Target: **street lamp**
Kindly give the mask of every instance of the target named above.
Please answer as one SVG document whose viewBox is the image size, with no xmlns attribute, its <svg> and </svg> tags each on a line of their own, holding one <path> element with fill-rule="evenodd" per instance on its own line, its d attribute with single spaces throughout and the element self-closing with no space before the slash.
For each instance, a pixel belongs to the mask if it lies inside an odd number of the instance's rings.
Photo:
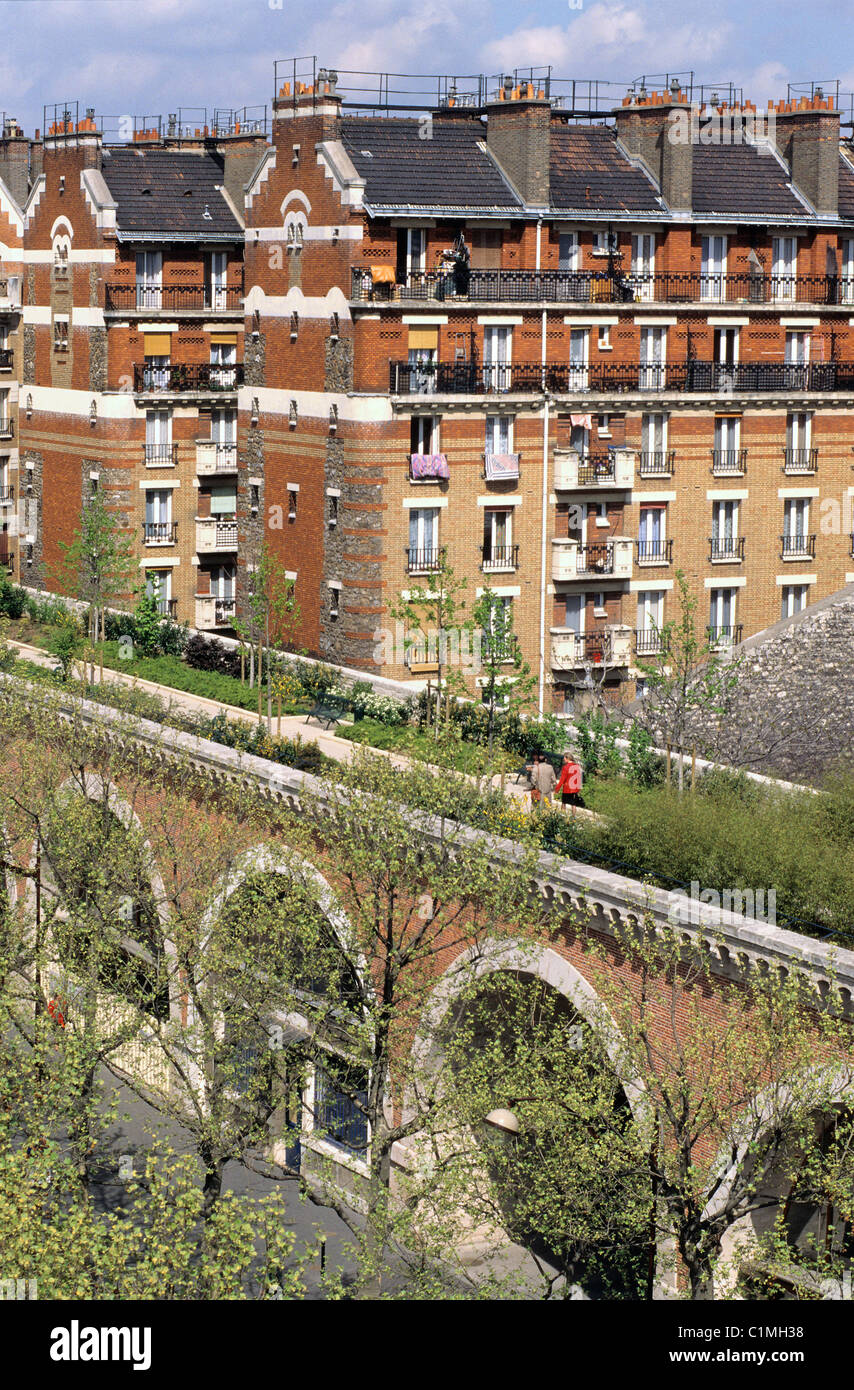
<svg viewBox="0 0 854 1390">
<path fill-rule="evenodd" d="M 503 1137 L 520 1134 L 520 1125 L 517 1117 L 512 1110 L 504 1108 L 496 1108 L 485 1116 L 484 1123 L 496 1131 Z"/>
</svg>

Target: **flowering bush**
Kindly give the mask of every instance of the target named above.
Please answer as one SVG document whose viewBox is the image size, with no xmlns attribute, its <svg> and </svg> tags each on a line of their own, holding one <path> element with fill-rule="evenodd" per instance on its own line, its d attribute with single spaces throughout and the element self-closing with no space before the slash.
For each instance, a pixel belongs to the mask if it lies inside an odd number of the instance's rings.
<svg viewBox="0 0 854 1390">
<path fill-rule="evenodd" d="M 401 702 L 391 697 L 377 694 L 367 682 L 356 682 L 348 693 L 350 706 L 356 719 L 371 718 L 381 723 L 392 726 L 409 724 L 412 713 L 412 704 L 409 700 Z"/>
</svg>

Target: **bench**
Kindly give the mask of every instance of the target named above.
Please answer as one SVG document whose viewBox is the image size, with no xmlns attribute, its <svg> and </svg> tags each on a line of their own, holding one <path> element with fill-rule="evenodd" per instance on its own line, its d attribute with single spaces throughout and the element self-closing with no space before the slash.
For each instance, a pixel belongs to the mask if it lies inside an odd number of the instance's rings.
<svg viewBox="0 0 854 1390">
<path fill-rule="evenodd" d="M 346 702 L 330 697 L 324 701 L 320 701 L 313 705 L 306 716 L 306 723 L 310 719 L 315 719 L 322 723 L 327 730 L 334 727 L 338 722 L 342 721 L 347 710 Z"/>
</svg>

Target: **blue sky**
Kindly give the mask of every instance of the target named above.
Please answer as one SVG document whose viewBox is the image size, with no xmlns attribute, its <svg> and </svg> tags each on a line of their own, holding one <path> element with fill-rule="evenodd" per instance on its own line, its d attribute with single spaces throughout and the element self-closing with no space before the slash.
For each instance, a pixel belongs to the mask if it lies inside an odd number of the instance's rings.
<svg viewBox="0 0 854 1390">
<path fill-rule="evenodd" d="M 42 123 L 42 104 L 71 99 L 111 117 L 174 111 L 178 106 L 235 107 L 271 100 L 273 59 L 315 52 L 322 64 L 339 68 L 421 73 L 493 73 L 516 66 L 551 63 L 556 76 L 606 79 L 621 83 L 647 72 L 694 70 L 700 80 L 736 83 L 757 103 L 785 93 L 787 81 L 842 79 L 843 90 L 854 91 L 854 59 L 845 5 L 824 0 L 714 0 L 450 0 L 334 0 L 330 9 L 290 0 L 0 0 L 0 108 L 18 117 L 29 134 Z"/>
</svg>

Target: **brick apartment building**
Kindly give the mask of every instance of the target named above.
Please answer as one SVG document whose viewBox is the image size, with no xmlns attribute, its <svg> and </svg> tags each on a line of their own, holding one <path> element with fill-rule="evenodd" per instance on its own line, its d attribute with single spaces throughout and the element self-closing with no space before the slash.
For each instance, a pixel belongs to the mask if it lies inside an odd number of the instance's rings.
<svg viewBox="0 0 854 1390">
<path fill-rule="evenodd" d="M 13 119 L 3 117 L 0 141 L 0 564 L 11 574 L 15 574 L 18 555 L 18 537 L 26 528 L 32 502 L 19 469 L 19 385 L 22 363 L 22 305 L 24 207 L 29 191 L 30 143 Z M 20 511 L 24 528 L 17 524 Z"/>
<path fill-rule="evenodd" d="M 278 66 L 270 136 L 235 119 L 196 131 L 163 121 L 121 146 L 105 140 L 93 116 L 54 119 L 34 146 L 23 224 L 24 292 L 20 456 L 39 517 L 28 529 L 21 578 L 46 584 L 90 487 L 102 486 L 136 530 L 141 568 L 157 575 L 162 601 L 199 627 L 226 629 L 266 539 L 295 580 L 303 646 L 328 660 L 420 683 L 430 668 L 378 657 L 378 631 L 395 631 L 388 604 L 401 592 L 428 585 L 442 555 L 468 583 L 468 606 L 488 586 L 508 603 L 544 709 L 568 710 L 593 676 L 614 687 L 636 676 L 636 659 L 656 653 L 660 625 L 674 615 L 675 571 L 684 570 L 715 642 L 724 647 L 835 591 L 852 578 L 854 336 L 854 156 L 841 136 L 838 104 L 818 91 L 775 105 L 767 131 L 755 132 L 753 107 L 673 86 L 580 102 L 547 79 L 437 83 L 432 99 L 400 100 L 380 80 L 369 99 L 314 64 Z M 680 120 L 692 113 L 700 133 L 679 139 Z"/>
</svg>

